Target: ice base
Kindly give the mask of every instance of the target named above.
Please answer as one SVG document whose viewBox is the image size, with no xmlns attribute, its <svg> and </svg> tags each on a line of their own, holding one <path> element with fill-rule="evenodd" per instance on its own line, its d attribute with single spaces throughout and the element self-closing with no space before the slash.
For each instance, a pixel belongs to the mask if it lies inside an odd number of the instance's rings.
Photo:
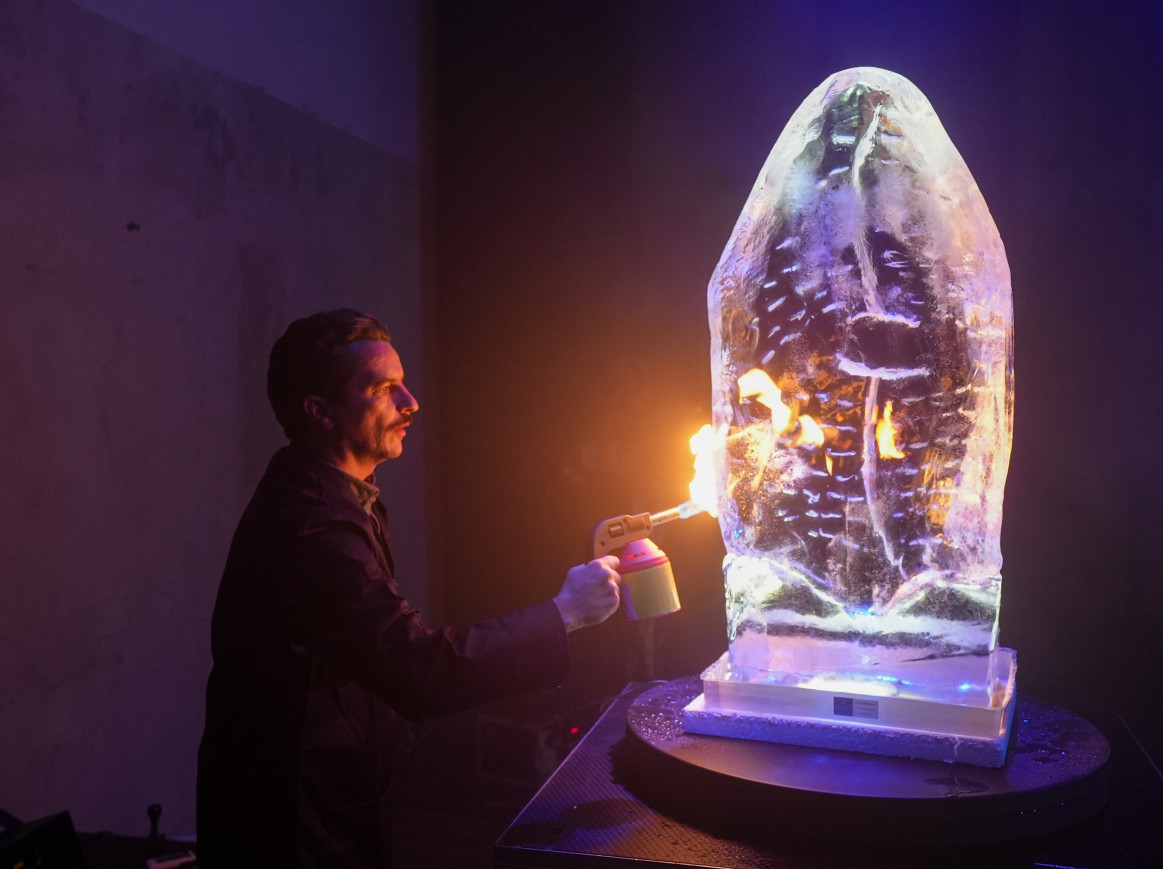
<svg viewBox="0 0 1163 869">
<path fill-rule="evenodd" d="M 882 657 L 863 655 L 860 646 L 835 641 L 772 637 L 772 663 L 782 664 L 781 669 L 755 669 L 733 666 L 728 652 L 702 673 L 703 693 L 684 708 L 683 719 L 686 732 L 994 767 L 1003 767 L 1012 724 L 1016 679 L 1016 654 L 1009 648 L 997 648 L 990 654 L 885 662 Z"/>
</svg>

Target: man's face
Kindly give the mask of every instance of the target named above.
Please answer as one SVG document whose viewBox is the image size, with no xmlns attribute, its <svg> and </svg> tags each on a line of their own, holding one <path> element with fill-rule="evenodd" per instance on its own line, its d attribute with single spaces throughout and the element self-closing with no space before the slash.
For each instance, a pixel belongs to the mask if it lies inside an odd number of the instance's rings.
<svg viewBox="0 0 1163 869">
<path fill-rule="evenodd" d="M 358 476 L 367 476 L 379 462 L 400 456 L 406 427 L 410 424 L 412 414 L 418 410 L 418 403 L 404 385 L 404 372 L 398 355 L 389 342 L 378 340 L 359 340 L 341 348 L 340 355 L 344 369 L 343 385 L 339 393 L 327 401 L 336 451 L 348 466 L 345 470 Z"/>
</svg>

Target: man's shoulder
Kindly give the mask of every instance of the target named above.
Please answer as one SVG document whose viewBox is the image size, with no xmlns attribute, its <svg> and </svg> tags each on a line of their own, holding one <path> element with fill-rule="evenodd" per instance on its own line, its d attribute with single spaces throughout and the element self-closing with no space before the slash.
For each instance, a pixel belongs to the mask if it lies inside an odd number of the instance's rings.
<svg viewBox="0 0 1163 869">
<path fill-rule="evenodd" d="M 306 453 L 293 447 L 284 447 L 275 453 L 258 485 L 246 512 L 289 520 L 307 521 L 324 516 L 359 516 L 362 510 L 338 471 Z"/>
</svg>

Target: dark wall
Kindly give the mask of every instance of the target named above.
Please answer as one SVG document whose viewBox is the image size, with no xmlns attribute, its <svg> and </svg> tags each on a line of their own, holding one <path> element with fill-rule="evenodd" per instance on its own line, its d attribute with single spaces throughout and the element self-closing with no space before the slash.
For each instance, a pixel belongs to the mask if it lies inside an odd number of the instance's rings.
<svg viewBox="0 0 1163 869">
<path fill-rule="evenodd" d="M 145 834 L 147 805 L 164 804 L 163 832 L 175 837 L 194 831 L 195 755 L 202 728 L 211 610 L 233 528 L 272 452 L 285 442 L 267 405 L 263 386 L 269 346 L 293 318 L 345 303 L 390 315 L 406 359 L 421 353 L 417 166 L 62 0 L 8 0 L 0 6 L 0 733 L 0 808 L 28 821 L 68 809 L 79 830 Z M 407 588 L 423 597 L 422 442 L 409 436 L 409 455 L 384 473 L 401 558 L 422 581 Z"/>
<path fill-rule="evenodd" d="M 879 65 L 905 75 L 927 94 L 986 197 L 1007 248 L 1013 279 L 1016 328 L 1016 424 L 1005 508 L 1002 643 L 1019 650 L 1020 689 L 1051 701 L 1149 718 L 1135 682 L 1163 660 L 1149 636 L 1163 601 L 1153 543 L 1159 529 L 1156 386 L 1161 175 L 1157 163 L 1161 19 L 1152 2 L 1107 3 L 964 2 L 901 4 L 858 2 L 444 2 L 437 5 L 436 139 L 439 381 L 441 513 L 436 532 L 448 615 L 461 622 L 554 593 L 567 566 L 582 560 L 592 524 L 605 516 L 670 507 L 683 499 L 691 468 L 685 440 L 710 416 L 706 284 L 759 169 L 786 120 L 812 88 L 838 69 Z M 684 603 L 682 614 L 643 626 L 614 622 L 580 635 L 573 683 L 580 692 L 609 690 L 629 679 L 694 673 L 726 648 L 717 523 L 703 516 L 661 529 L 654 539 L 671 555 Z"/>
</svg>

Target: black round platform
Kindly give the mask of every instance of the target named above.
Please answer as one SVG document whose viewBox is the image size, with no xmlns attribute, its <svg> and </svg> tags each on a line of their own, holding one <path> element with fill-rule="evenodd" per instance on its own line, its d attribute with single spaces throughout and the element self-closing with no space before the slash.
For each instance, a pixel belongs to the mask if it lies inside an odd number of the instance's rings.
<svg viewBox="0 0 1163 869">
<path fill-rule="evenodd" d="M 763 839 L 768 833 L 860 842 L 890 841 L 924 847 L 986 845 L 1056 832 L 1094 815 L 1107 801 L 1109 744 L 1095 726 L 1065 710 L 1018 696 L 1006 765 L 997 769 L 684 733 L 681 709 L 701 692 L 701 680 L 691 677 L 660 685 L 641 694 L 628 710 L 625 757 L 630 786 L 655 807 L 682 820 L 723 834 Z"/>
</svg>

